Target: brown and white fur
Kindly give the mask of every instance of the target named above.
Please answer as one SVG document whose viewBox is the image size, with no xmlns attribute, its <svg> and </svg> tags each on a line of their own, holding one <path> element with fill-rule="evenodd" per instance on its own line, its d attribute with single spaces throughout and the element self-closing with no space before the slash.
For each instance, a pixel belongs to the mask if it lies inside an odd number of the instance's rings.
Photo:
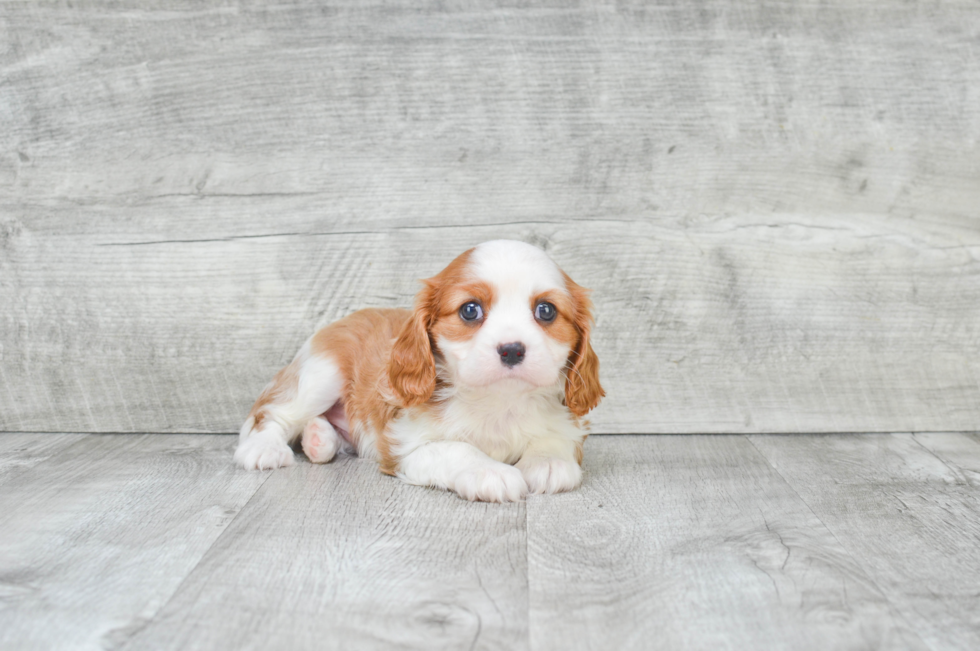
<svg viewBox="0 0 980 651">
<path fill-rule="evenodd" d="M 551 493 L 575 489 L 580 483 L 584 432 L 582 418 L 605 394 L 599 382 L 599 362 L 590 342 L 593 309 L 587 291 L 573 282 L 543 251 L 522 242 L 501 240 L 484 243 L 463 253 L 435 277 L 425 280 L 413 309 L 364 309 L 319 330 L 262 392 L 243 426 L 234 459 L 247 469 L 273 469 L 293 463 L 291 444 L 302 432 L 302 449 L 312 462 L 328 463 L 341 448 L 378 461 L 381 471 L 413 484 L 448 489 L 469 500 L 516 501 L 531 493 Z M 478 312 L 483 318 L 464 320 Z M 557 313 L 538 305 L 551 304 Z"/>
</svg>

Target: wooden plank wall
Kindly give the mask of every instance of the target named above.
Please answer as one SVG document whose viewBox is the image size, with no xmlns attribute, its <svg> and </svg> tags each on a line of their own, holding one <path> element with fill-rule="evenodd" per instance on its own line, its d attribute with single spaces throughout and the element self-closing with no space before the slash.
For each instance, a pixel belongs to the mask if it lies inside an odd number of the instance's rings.
<svg viewBox="0 0 980 651">
<path fill-rule="evenodd" d="M 408 305 L 418 283 L 462 250 L 485 239 L 514 238 L 542 245 L 578 281 L 595 289 L 598 350 L 608 397 L 592 418 L 597 432 L 768 432 L 980 429 L 980 10 L 976 2 L 835 1 L 817 4 L 775 0 L 633 3 L 385 2 L 142 2 L 115 6 L 83 0 L 72 2 L 0 2 L 0 430 L 234 432 L 259 389 L 315 328 L 360 307 Z"/>
</svg>

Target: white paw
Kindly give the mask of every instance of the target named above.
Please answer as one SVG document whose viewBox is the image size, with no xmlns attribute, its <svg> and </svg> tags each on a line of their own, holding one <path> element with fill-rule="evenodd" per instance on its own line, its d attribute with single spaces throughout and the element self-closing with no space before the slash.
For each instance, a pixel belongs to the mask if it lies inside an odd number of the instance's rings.
<svg viewBox="0 0 980 651">
<path fill-rule="evenodd" d="M 333 459 L 340 447 L 341 441 L 336 431 L 328 421 L 320 416 L 309 422 L 302 433 L 302 450 L 313 463 L 327 463 Z"/>
<path fill-rule="evenodd" d="M 582 469 L 576 462 L 555 458 L 539 457 L 521 458 L 517 465 L 521 471 L 530 491 L 537 494 L 546 493 L 554 493 L 572 490 L 580 485 L 582 478 Z"/>
<path fill-rule="evenodd" d="M 258 469 L 262 470 L 271 469 L 292 465 L 294 461 L 294 455 L 291 449 L 277 432 L 260 431 L 251 433 L 239 443 L 234 456 L 235 462 L 249 470 Z"/>
<path fill-rule="evenodd" d="M 520 501 L 526 495 L 528 487 L 520 471 L 513 467 L 502 463 L 468 469 L 461 472 L 454 479 L 453 488 L 460 497 L 473 501 L 502 502 L 513 502 Z"/>
</svg>

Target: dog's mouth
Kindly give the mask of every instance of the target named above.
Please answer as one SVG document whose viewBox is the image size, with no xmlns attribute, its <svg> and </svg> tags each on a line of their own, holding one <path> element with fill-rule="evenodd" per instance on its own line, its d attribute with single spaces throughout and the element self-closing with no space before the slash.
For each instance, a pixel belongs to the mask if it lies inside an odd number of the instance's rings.
<svg viewBox="0 0 980 651">
<path fill-rule="evenodd" d="M 540 388 L 554 385 L 558 381 L 560 374 L 555 374 L 549 377 L 539 377 L 539 374 L 531 373 L 519 367 L 502 367 L 480 376 L 476 382 L 469 382 L 470 386 L 489 387 L 495 387 L 516 392 L 525 392 Z"/>
</svg>

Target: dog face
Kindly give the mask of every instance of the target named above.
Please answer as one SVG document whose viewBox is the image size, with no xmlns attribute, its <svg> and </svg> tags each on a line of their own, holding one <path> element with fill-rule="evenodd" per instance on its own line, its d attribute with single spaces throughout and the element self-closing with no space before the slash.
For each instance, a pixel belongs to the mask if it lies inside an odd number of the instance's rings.
<svg viewBox="0 0 980 651">
<path fill-rule="evenodd" d="M 592 409 L 604 394 L 598 379 L 598 359 L 591 346 L 592 305 L 586 290 L 575 283 L 542 251 L 523 242 L 501 240 L 484 243 L 463 253 L 434 278 L 424 280 L 425 286 L 418 295 L 412 317 L 401 332 L 393 348 L 389 370 L 390 384 L 406 408 L 431 400 L 437 382 L 472 388 L 530 390 L 550 386 L 563 387 L 565 405 L 578 417 Z"/>
</svg>

